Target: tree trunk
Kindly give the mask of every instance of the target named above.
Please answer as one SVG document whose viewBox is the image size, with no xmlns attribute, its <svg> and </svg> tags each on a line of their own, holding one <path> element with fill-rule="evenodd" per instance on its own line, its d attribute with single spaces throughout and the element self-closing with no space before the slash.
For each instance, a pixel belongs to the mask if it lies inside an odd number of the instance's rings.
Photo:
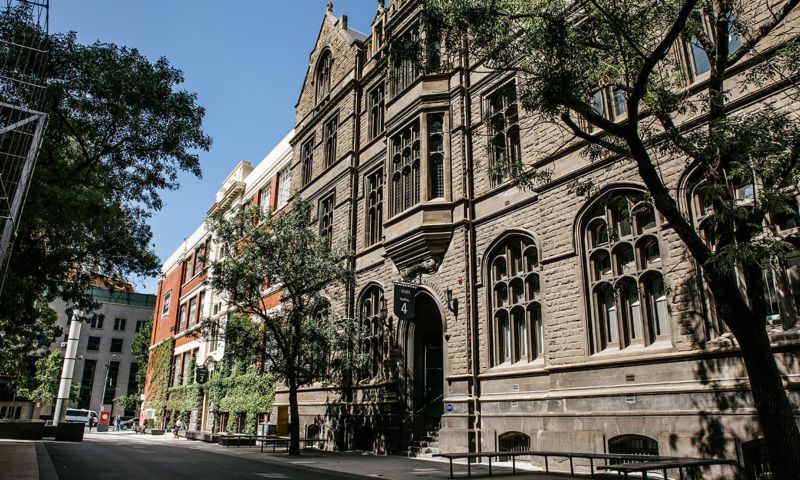
<svg viewBox="0 0 800 480">
<path fill-rule="evenodd" d="M 747 327 L 740 332 L 734 332 L 741 349 L 743 359 L 748 375 L 754 403 L 770 455 L 770 463 L 775 480 L 793 480 L 800 479 L 800 432 L 794 416 L 792 407 L 785 390 L 780 372 L 770 345 L 769 338 L 765 328 L 761 328 L 754 319 L 744 322 Z"/>
<path fill-rule="evenodd" d="M 299 440 L 300 436 L 299 421 L 299 413 L 296 382 L 292 378 L 289 382 L 290 423 L 289 424 L 290 441 L 289 448 L 289 455 L 295 456 L 300 455 L 300 451 Z"/>
</svg>

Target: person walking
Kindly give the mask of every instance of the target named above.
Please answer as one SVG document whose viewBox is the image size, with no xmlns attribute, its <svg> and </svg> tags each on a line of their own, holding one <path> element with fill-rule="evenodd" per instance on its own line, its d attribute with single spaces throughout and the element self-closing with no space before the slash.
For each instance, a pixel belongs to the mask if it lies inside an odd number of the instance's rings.
<svg viewBox="0 0 800 480">
<path fill-rule="evenodd" d="M 114 424 L 114 432 L 118 432 L 121 431 L 121 417 L 119 414 L 115 417 Z"/>
<path fill-rule="evenodd" d="M 94 427 L 96 422 L 95 420 L 95 416 L 91 414 L 90 413 L 88 425 L 89 427 L 89 431 L 91 432 L 93 427 Z"/>
<path fill-rule="evenodd" d="M 173 428 L 173 432 L 174 438 L 179 438 L 178 432 L 179 432 L 182 426 L 182 422 L 180 418 L 178 418 L 175 423 L 174 427 Z"/>
</svg>

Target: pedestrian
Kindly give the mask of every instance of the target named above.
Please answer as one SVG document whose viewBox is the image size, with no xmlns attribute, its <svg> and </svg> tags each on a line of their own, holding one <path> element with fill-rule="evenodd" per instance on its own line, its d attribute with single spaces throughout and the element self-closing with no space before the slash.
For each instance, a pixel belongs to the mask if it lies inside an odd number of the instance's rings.
<svg viewBox="0 0 800 480">
<path fill-rule="evenodd" d="M 119 414 L 115 417 L 114 424 L 114 432 L 118 432 L 121 431 L 121 417 Z"/>
<path fill-rule="evenodd" d="M 173 428 L 173 432 L 174 438 L 179 438 L 178 433 L 182 427 L 182 423 L 180 418 L 178 418 L 175 423 L 174 427 Z"/>
<path fill-rule="evenodd" d="M 90 415 L 89 418 L 89 422 L 88 424 L 89 428 L 90 433 L 95 425 L 95 419 L 94 415 Z"/>
</svg>

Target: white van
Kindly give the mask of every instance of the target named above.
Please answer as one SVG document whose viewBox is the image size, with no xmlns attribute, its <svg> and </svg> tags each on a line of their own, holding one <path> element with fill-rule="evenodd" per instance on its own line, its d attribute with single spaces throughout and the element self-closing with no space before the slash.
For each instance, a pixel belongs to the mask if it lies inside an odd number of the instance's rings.
<svg viewBox="0 0 800 480">
<path fill-rule="evenodd" d="M 82 409 L 67 409 L 65 415 L 64 420 L 67 422 L 78 422 L 85 423 L 87 426 L 89 423 L 89 419 L 93 417 L 95 426 L 99 420 L 97 413 L 93 411 Z"/>
</svg>

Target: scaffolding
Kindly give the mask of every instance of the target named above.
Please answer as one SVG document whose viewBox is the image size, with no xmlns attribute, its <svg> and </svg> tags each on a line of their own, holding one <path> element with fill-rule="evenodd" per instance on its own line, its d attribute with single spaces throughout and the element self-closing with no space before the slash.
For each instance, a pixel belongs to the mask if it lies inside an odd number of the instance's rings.
<svg viewBox="0 0 800 480">
<path fill-rule="evenodd" d="M 44 132 L 47 115 L 41 111 L 45 93 L 48 55 L 48 44 L 49 0 L 0 0 L 0 93 L 0 292 L 4 284 L 10 256 Z"/>
</svg>

